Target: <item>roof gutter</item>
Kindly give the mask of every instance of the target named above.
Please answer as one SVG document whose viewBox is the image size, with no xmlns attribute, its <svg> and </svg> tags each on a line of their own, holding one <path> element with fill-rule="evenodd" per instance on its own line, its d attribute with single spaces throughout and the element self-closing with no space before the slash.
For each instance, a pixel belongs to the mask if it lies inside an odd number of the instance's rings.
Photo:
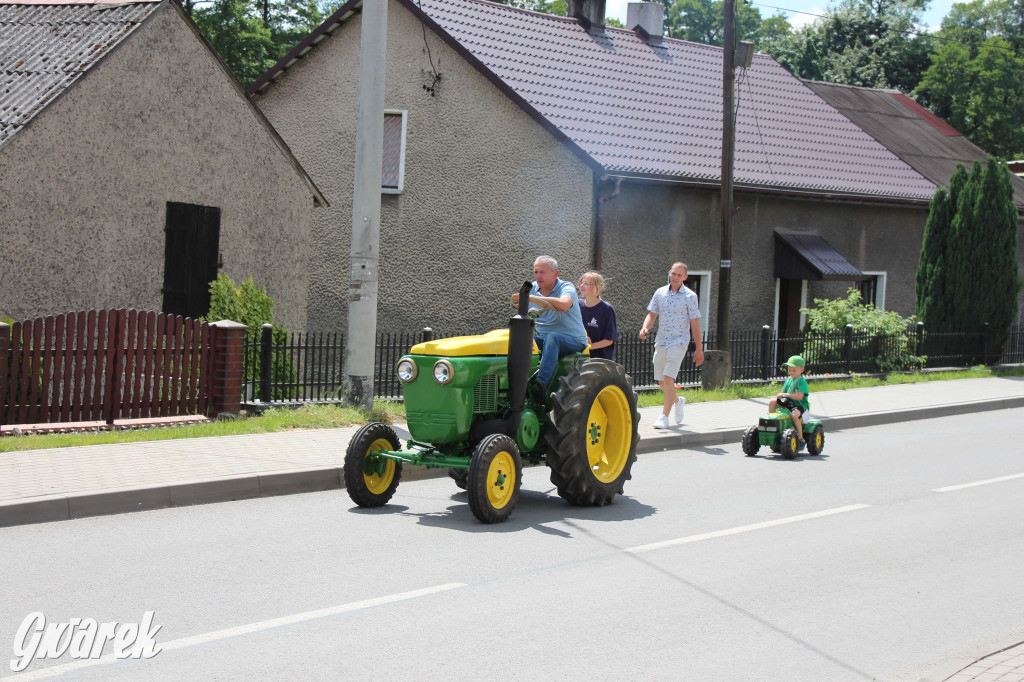
<svg viewBox="0 0 1024 682">
<path fill-rule="evenodd" d="M 759 186 L 737 183 L 733 186 L 735 192 L 743 194 L 813 201 L 820 201 L 877 206 L 889 206 L 911 208 L 928 208 L 932 198 L 896 197 L 876 195 L 834 192 Z M 707 191 L 720 191 L 721 185 L 717 179 L 707 181 L 647 175 L 614 173 L 607 173 L 602 179 L 618 179 L 649 184 L 668 184 L 684 189 L 691 189 Z"/>
</svg>

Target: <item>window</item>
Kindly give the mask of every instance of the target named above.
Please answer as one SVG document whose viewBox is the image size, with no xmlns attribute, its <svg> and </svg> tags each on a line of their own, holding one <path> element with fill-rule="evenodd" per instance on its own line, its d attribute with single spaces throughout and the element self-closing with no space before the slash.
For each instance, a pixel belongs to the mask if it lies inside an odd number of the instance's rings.
<svg viewBox="0 0 1024 682">
<path fill-rule="evenodd" d="M 859 283 L 859 289 L 864 303 L 873 303 L 878 310 L 885 310 L 885 292 L 886 272 L 873 272 L 863 271 L 866 278 Z"/>
<path fill-rule="evenodd" d="M 406 142 L 406 111 L 398 110 L 386 110 L 384 116 L 382 179 L 382 193 L 389 194 L 399 194 L 403 193 L 405 148 Z"/>
<path fill-rule="evenodd" d="M 209 284 L 218 277 L 220 208 L 194 205 L 174 202 L 166 202 L 165 243 L 165 267 L 162 311 L 195 319 L 208 313 L 210 304 Z"/>
<path fill-rule="evenodd" d="M 701 318 L 700 323 L 702 333 L 707 331 L 708 327 L 709 304 L 711 291 L 711 271 L 688 271 L 687 279 L 683 282 L 686 286 L 697 294 Z"/>
</svg>

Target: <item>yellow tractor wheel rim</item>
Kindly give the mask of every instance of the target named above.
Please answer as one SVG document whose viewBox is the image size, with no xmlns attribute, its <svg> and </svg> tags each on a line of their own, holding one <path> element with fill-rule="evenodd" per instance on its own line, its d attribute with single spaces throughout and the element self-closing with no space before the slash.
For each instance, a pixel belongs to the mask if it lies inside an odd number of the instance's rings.
<svg viewBox="0 0 1024 682">
<path fill-rule="evenodd" d="M 488 501 L 494 509 L 502 509 L 508 504 L 514 491 L 517 474 L 513 457 L 509 452 L 503 450 L 496 454 L 489 465 L 486 480 Z"/>
<path fill-rule="evenodd" d="M 816 448 L 820 449 L 823 444 L 823 434 L 820 432 L 816 432 L 814 442 Z"/>
<path fill-rule="evenodd" d="M 631 412 L 628 399 L 621 389 L 616 386 L 606 386 L 598 395 L 592 406 L 587 422 L 587 453 L 592 472 L 597 479 L 603 482 L 615 481 L 622 472 L 628 460 L 633 430 Z"/>
<path fill-rule="evenodd" d="M 365 485 L 369 492 L 376 495 L 385 493 L 392 483 L 395 472 L 395 462 L 391 460 L 385 460 L 384 470 L 381 474 L 376 462 L 369 459 L 374 451 L 392 450 L 391 444 L 386 438 L 381 438 L 374 441 L 367 450 L 364 460 L 364 469 L 363 474 Z"/>
</svg>

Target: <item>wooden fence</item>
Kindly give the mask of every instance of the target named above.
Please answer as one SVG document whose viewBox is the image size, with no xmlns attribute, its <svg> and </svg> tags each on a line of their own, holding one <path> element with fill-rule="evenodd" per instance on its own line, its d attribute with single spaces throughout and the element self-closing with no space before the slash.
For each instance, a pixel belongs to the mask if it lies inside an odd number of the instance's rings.
<svg viewBox="0 0 1024 682">
<path fill-rule="evenodd" d="M 69 313 L 0 326 L 0 424 L 19 424 L 100 421 L 110 424 L 115 420 L 205 414 L 210 410 L 214 373 L 211 366 L 214 349 L 211 325 L 187 318 L 161 313 L 119 309 Z"/>
</svg>

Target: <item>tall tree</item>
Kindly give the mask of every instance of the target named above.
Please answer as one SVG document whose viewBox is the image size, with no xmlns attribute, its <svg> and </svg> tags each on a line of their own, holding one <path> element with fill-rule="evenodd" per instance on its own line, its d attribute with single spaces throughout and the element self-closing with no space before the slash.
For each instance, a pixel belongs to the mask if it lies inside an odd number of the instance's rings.
<svg viewBox="0 0 1024 682">
<path fill-rule="evenodd" d="M 976 161 L 969 174 L 961 163 L 951 179 L 948 194 L 941 188 L 933 199 L 926 227 L 917 274 L 917 314 L 930 329 L 961 329 L 978 330 L 987 322 L 990 328 L 990 353 L 998 357 L 1006 340 L 1009 328 L 1016 316 L 1018 296 L 1021 286 L 1016 259 L 1017 209 L 1013 202 L 1013 193 L 1007 166 L 990 156 L 985 167 Z"/>
<path fill-rule="evenodd" d="M 843 0 L 819 20 L 765 46 L 769 53 L 798 77 L 867 87 L 896 88 L 908 93 L 916 86 L 930 62 L 931 39 L 916 30 L 928 0 Z"/>
<path fill-rule="evenodd" d="M 185 0 L 183 7 L 188 12 L 217 52 L 243 85 L 248 85 L 268 69 L 293 46 L 320 24 L 325 16 L 316 0 Z M 329 10 L 330 0 L 325 5 Z"/>
<path fill-rule="evenodd" d="M 914 91 L 916 97 L 973 142 L 990 153 L 1006 158 L 1017 158 L 1024 155 L 1024 4 L 1019 0 L 976 0 L 970 3 L 954 5 L 952 12 L 944 20 L 937 38 L 939 46 L 931 65 Z"/>
</svg>

